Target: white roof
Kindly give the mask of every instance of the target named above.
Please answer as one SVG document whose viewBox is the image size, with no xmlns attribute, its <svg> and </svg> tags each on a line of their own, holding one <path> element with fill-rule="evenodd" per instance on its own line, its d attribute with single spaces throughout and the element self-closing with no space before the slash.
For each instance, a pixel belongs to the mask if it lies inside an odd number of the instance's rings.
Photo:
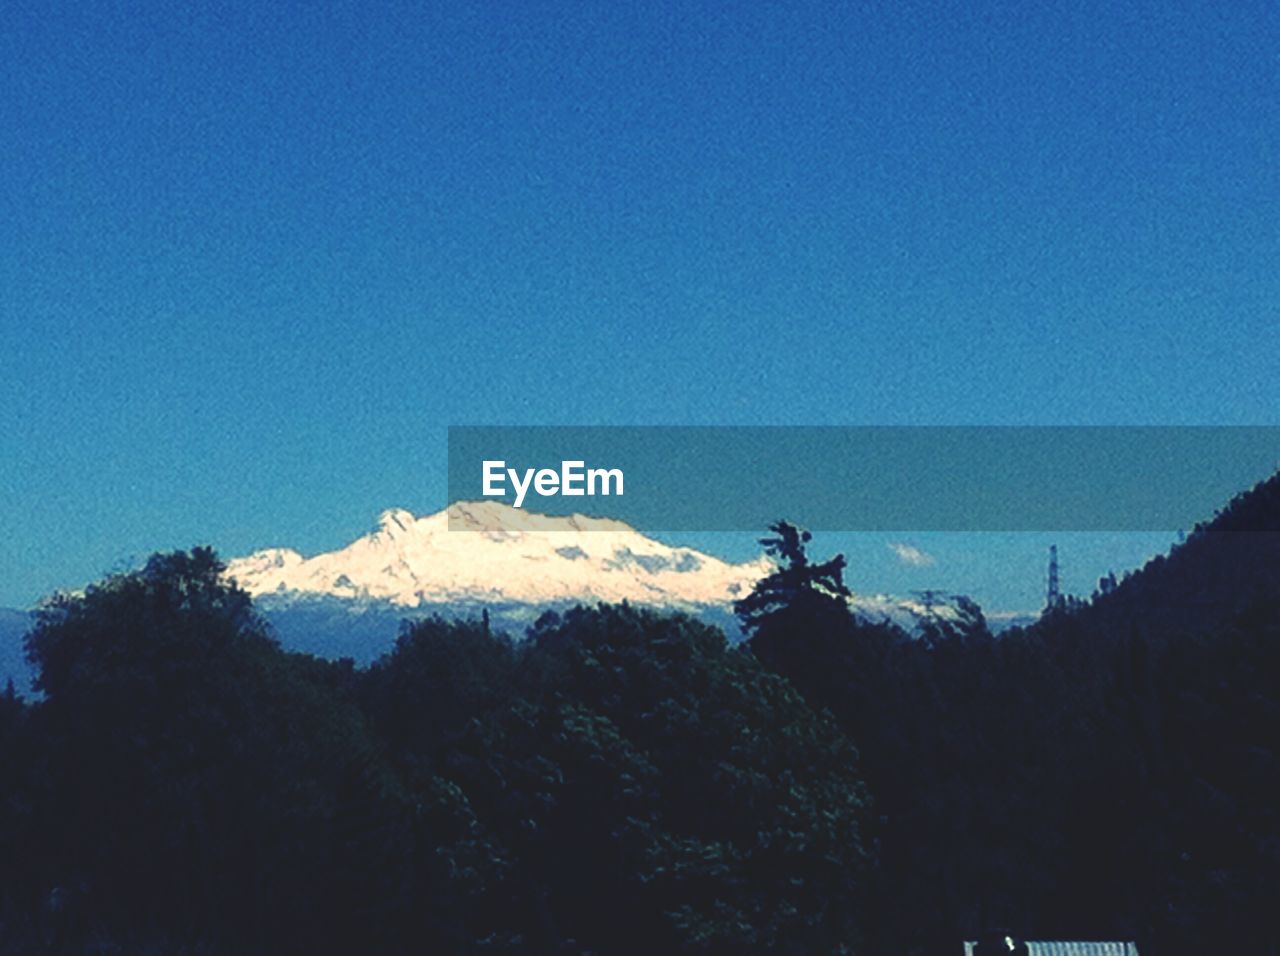
<svg viewBox="0 0 1280 956">
<path fill-rule="evenodd" d="M 1134 942 L 1109 942 L 1031 941 L 1026 941 L 1029 956 L 1138 956 L 1138 949 Z M 965 956 L 972 956 L 976 942 L 965 941 Z"/>
</svg>

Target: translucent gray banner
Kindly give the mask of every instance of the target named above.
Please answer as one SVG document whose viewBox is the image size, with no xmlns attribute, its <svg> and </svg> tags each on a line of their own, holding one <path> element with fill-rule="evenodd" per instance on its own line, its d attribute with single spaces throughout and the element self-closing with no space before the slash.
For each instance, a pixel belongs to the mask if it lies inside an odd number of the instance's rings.
<svg viewBox="0 0 1280 956">
<path fill-rule="evenodd" d="M 1280 426 L 1143 427 L 784 427 L 560 427 L 454 426 L 448 431 L 448 488 L 452 530 L 492 530 L 532 527 L 533 515 L 583 515 L 617 519 L 642 531 L 757 531 L 780 518 L 825 531 L 1175 531 L 1208 519 L 1236 494 L 1275 474 L 1280 458 Z M 509 506 L 461 507 L 459 503 L 488 501 Z"/>
</svg>

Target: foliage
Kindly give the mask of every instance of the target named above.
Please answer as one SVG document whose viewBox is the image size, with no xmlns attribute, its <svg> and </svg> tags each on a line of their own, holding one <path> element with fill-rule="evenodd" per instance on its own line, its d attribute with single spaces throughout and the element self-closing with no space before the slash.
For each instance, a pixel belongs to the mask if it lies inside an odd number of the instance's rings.
<svg viewBox="0 0 1280 956">
<path fill-rule="evenodd" d="M 863 773 L 880 809 L 877 877 L 872 888 L 871 949 L 884 952 L 942 952 L 997 926 L 1031 938 L 1128 938 L 1167 954 L 1275 947 L 1269 902 L 1280 879 L 1280 632 L 1280 600 L 1274 584 L 1280 564 L 1279 476 L 1237 499 L 1167 556 L 1105 589 L 1091 603 L 1074 602 L 1030 628 L 993 639 L 975 605 L 957 600 L 958 616 L 925 620 L 918 638 L 836 614 L 823 621 L 781 603 L 751 639 L 752 648 L 818 707 L 826 707 L 861 749 Z"/>
<path fill-rule="evenodd" d="M 1280 876 L 1280 554 L 1280 477 L 1239 498 L 1167 556 L 1024 629 L 993 638 L 978 605 L 956 595 L 912 635 L 850 614 L 843 557 L 811 561 L 808 534 L 781 522 L 764 541 L 779 564 L 737 608 L 751 638 L 732 648 L 721 632 L 685 617 L 610 605 L 545 615 L 520 641 L 492 632 L 485 622 L 426 621 L 405 628 L 391 653 L 368 668 L 282 651 L 210 550 L 170 554 L 44 606 L 26 642 L 42 699 L 0 693 L 0 928 L 4 952 L 228 953 L 935 953 L 999 928 L 1021 937 L 1128 938 L 1162 954 L 1274 948 L 1271 911 Z"/>
<path fill-rule="evenodd" d="M 845 951 L 858 934 L 867 861 L 860 836 L 866 801 L 853 748 L 788 685 L 705 625 L 618 606 L 546 616 L 520 645 L 478 622 L 429 621 L 406 627 L 392 653 L 366 670 L 281 651 L 210 551 L 157 555 L 142 569 L 49 602 L 26 641 L 45 698 L 28 707 L 15 697 L 0 698 L 0 753 L 19 771 L 0 811 L 0 845 L 12 851 L 2 901 L 33 945 L 198 948 L 207 952 L 644 952 Z"/>
<path fill-rule="evenodd" d="M 776 559 L 775 569 L 760 581 L 746 597 L 735 602 L 735 610 L 748 633 L 766 628 L 783 616 L 794 620 L 798 616 L 812 620 L 842 613 L 850 593 L 843 581 L 845 560 L 842 554 L 820 564 L 810 564 L 805 548 L 812 534 L 785 521 L 780 521 L 770 526 L 773 536 L 759 540 L 767 554 Z"/>
</svg>

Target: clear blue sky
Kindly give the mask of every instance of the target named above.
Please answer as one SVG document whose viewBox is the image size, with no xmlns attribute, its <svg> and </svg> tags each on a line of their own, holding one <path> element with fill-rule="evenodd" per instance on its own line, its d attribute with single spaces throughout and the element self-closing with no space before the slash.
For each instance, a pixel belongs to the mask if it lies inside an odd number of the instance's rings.
<svg viewBox="0 0 1280 956">
<path fill-rule="evenodd" d="M 312 551 L 344 544 L 390 504 L 428 512 L 444 502 L 445 426 L 452 423 L 1071 423 L 1274 423 L 1280 373 L 1280 15 L 1272 2 L 1200 3 L 516 3 L 14 3 L 4 8 L 0 53 L 0 604 L 25 605 L 57 586 L 75 586 L 152 550 L 210 541 L 228 555 L 275 543 Z M 970 574 L 993 578 L 998 561 L 976 555 Z"/>
</svg>

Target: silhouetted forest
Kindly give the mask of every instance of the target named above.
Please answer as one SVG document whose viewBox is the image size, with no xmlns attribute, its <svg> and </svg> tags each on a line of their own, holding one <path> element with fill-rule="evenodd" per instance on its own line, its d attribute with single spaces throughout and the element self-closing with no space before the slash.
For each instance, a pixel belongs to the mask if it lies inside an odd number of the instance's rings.
<svg viewBox="0 0 1280 956">
<path fill-rule="evenodd" d="M 778 567 L 736 608 L 751 639 L 736 648 L 717 630 L 686 617 L 611 605 L 546 615 L 524 636 L 492 632 L 486 620 L 406 624 L 392 652 L 368 668 L 284 651 L 208 549 L 154 556 L 143 569 L 47 602 L 26 641 L 41 697 L 0 696 L 0 951 L 7 953 L 233 954 L 300 953 L 960 953 L 960 941 L 999 928 L 1028 938 L 1136 938 L 1145 954 L 1280 952 L 1271 914 L 1280 886 L 1280 475 L 1241 496 L 1169 554 L 1084 601 L 1049 610 L 1037 625 L 993 638 L 977 606 L 964 598 L 917 636 L 849 614 L 843 558 L 812 559 L 809 535 L 783 522 L 764 540 Z"/>
</svg>

